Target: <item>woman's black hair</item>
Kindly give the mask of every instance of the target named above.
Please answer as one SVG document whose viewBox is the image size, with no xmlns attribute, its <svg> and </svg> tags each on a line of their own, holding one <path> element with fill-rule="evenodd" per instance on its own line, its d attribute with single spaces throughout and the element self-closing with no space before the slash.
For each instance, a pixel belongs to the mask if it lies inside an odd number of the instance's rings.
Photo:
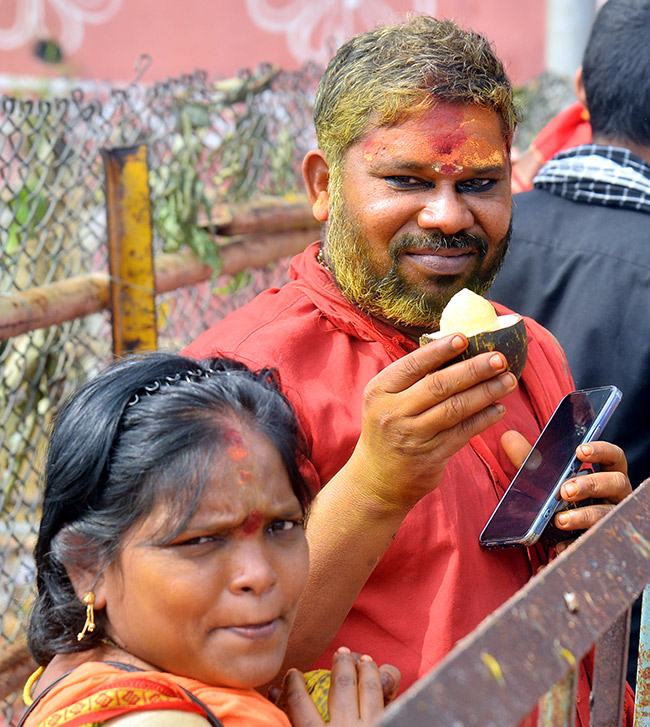
<svg viewBox="0 0 650 727">
<path fill-rule="evenodd" d="M 228 439 L 228 422 L 234 417 L 267 437 L 279 452 L 293 490 L 304 511 L 310 501 L 310 492 L 299 468 L 306 451 L 293 410 L 280 390 L 276 374 L 268 368 L 255 373 L 239 362 L 224 357 L 198 361 L 177 354 L 154 353 L 122 359 L 81 387 L 64 405 L 55 418 L 48 447 L 41 521 L 35 553 L 37 572 L 37 594 L 28 629 L 28 646 L 38 664 L 45 664 L 56 654 L 94 648 L 106 635 L 102 610 L 97 615 L 97 627 L 80 642 L 75 638 L 85 620 L 85 608 L 73 589 L 67 570 L 99 572 L 117 558 L 124 534 L 162 501 L 170 503 L 170 521 L 178 530 L 191 515 L 198 500 L 212 454 L 221 452 Z"/>
</svg>

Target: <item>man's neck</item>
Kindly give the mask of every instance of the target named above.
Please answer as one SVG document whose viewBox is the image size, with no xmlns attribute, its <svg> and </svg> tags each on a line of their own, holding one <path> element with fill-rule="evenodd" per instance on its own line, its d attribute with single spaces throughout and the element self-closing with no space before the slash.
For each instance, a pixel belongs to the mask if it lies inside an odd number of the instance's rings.
<svg viewBox="0 0 650 727">
<path fill-rule="evenodd" d="M 629 140 L 620 139 L 597 134 L 594 134 L 593 141 L 596 144 L 606 146 L 612 146 L 627 149 L 642 159 L 648 164 L 650 165 L 650 146 L 638 144 Z"/>
<path fill-rule="evenodd" d="M 417 342 L 419 342 L 421 336 L 425 333 L 430 333 L 438 330 L 438 324 L 424 327 L 418 326 L 410 326 L 396 322 L 396 321 L 384 318 L 381 316 L 372 314 L 378 319 L 394 328 L 409 338 Z"/>
</svg>

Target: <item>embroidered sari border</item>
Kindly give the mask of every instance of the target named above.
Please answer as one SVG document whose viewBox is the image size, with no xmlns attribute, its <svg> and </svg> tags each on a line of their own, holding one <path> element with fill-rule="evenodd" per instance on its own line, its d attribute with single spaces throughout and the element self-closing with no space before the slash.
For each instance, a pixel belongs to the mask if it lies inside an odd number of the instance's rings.
<svg viewBox="0 0 650 727">
<path fill-rule="evenodd" d="M 111 682 L 76 699 L 74 703 L 61 708 L 39 723 L 39 727 L 79 727 L 103 722 L 107 720 L 125 713 L 151 710 L 172 709 L 195 713 L 203 715 L 201 708 L 172 686 L 137 677 L 131 677 Z"/>
</svg>

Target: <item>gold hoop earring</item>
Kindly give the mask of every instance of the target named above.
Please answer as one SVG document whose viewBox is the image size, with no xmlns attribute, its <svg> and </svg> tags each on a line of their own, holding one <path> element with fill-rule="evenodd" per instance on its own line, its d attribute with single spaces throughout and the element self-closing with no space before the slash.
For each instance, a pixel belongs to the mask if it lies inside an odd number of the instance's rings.
<svg viewBox="0 0 650 727">
<path fill-rule="evenodd" d="M 84 638 L 87 632 L 93 632 L 95 628 L 94 609 L 95 595 L 91 590 L 83 597 L 83 602 L 86 606 L 86 619 L 82 631 L 77 634 L 77 640 L 80 641 Z"/>
</svg>

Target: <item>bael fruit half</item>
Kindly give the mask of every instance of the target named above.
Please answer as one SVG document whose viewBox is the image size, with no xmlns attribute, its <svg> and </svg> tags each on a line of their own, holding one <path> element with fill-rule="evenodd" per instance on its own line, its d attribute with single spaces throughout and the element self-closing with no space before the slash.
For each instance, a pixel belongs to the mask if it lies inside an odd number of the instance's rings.
<svg viewBox="0 0 650 727">
<path fill-rule="evenodd" d="M 441 315 L 440 328 L 438 332 L 423 334 L 420 338 L 420 346 L 450 333 L 461 332 L 468 337 L 468 349 L 444 365 L 449 365 L 467 359 L 484 352 L 499 351 L 506 357 L 507 367 L 518 379 L 523 371 L 527 356 L 527 334 L 524 319 L 517 314 L 496 315 L 496 311 L 486 299 L 464 288 L 453 296 Z"/>
<path fill-rule="evenodd" d="M 331 671 L 323 668 L 303 673 L 306 687 L 324 722 L 329 724 L 330 716 L 328 706 L 329 693 L 331 682 Z M 276 706 L 286 712 L 287 710 L 286 695 L 283 690 L 275 701 Z"/>
</svg>

